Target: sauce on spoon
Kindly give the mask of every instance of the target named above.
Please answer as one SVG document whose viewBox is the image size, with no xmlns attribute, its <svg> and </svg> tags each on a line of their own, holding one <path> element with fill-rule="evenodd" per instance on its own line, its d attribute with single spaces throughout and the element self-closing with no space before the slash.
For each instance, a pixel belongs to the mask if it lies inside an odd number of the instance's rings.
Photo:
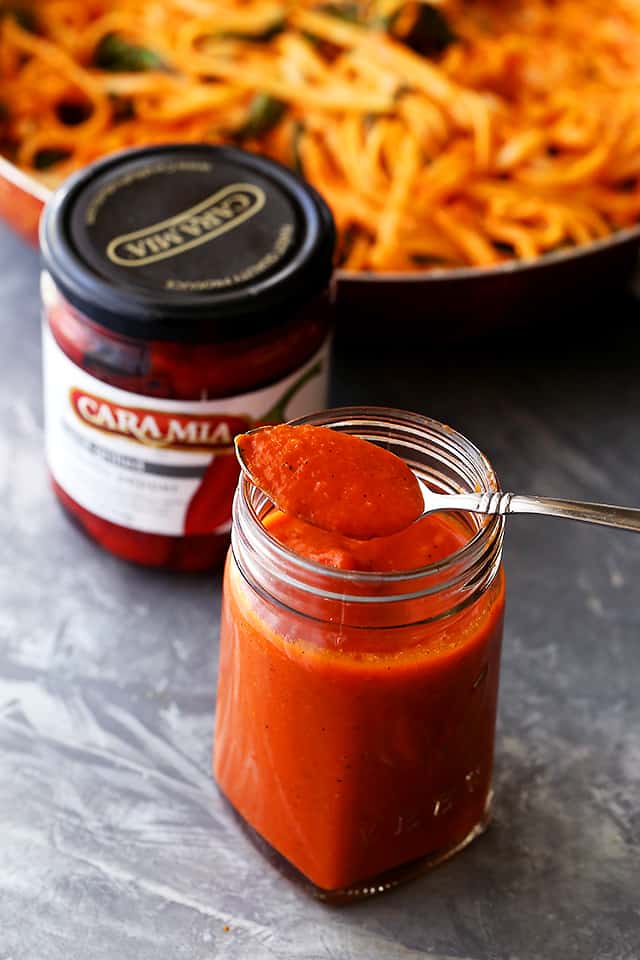
<svg viewBox="0 0 640 960">
<path fill-rule="evenodd" d="M 291 426 L 284 424 L 242 434 L 235 440 L 240 460 L 253 481 L 281 511 L 317 527 L 359 540 L 390 536 L 408 528 L 424 511 L 424 499 L 417 479 L 405 462 L 387 450 L 354 436 L 324 427 L 307 425 Z"/>
</svg>

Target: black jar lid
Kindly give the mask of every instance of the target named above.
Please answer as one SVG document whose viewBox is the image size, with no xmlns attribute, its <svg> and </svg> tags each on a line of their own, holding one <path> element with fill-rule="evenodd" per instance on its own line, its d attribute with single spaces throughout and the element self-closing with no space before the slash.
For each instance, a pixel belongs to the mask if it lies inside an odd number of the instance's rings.
<svg viewBox="0 0 640 960">
<path fill-rule="evenodd" d="M 203 145 L 173 145 L 126 151 L 96 163 L 66 181 L 47 204 L 41 224 L 41 247 L 46 268 L 67 300 L 90 319 L 114 331 L 136 338 L 205 342 L 239 338 L 275 327 L 329 283 L 336 232 L 330 211 L 318 193 L 281 165 L 235 148 Z"/>
</svg>

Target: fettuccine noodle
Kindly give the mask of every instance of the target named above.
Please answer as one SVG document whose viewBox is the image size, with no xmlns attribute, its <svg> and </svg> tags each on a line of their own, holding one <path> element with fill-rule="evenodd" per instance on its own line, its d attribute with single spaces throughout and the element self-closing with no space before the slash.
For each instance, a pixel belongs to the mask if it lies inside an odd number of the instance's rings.
<svg viewBox="0 0 640 960">
<path fill-rule="evenodd" d="M 428 4 L 378 0 L 329 4 L 314 0 L 44 0 L 14 5 L 0 0 L 0 152 L 51 187 L 72 171 L 112 151 L 140 145 L 173 142 L 235 143 L 288 164 L 308 179 L 330 202 L 340 231 L 340 264 L 350 271 L 409 271 L 467 265 L 488 266 L 510 258 L 530 259 L 558 248 L 588 243 L 640 220 L 640 0 L 442 0 Z"/>
</svg>

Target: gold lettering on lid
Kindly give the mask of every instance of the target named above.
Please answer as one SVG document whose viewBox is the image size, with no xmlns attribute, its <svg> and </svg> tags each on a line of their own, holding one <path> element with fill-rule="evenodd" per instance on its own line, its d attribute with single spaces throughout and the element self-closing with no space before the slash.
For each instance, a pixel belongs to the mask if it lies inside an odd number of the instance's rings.
<svg viewBox="0 0 640 960">
<path fill-rule="evenodd" d="M 170 218 L 142 229 L 114 238 L 106 248 L 106 255 L 113 263 L 126 267 L 142 267 L 177 255 L 208 242 L 233 229 L 252 218 L 265 206 L 266 198 L 264 191 L 255 185 L 247 183 L 232 184 L 213 194 L 200 203 Z"/>
</svg>

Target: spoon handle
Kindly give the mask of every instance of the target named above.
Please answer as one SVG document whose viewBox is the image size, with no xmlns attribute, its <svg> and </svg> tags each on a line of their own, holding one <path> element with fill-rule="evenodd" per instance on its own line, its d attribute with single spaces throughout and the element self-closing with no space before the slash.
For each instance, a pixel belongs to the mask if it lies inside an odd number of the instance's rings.
<svg viewBox="0 0 640 960">
<path fill-rule="evenodd" d="M 445 501 L 449 504 L 449 508 L 465 510 L 478 513 L 505 515 L 515 513 L 547 515 L 640 532 L 640 509 L 602 504 L 495 492 L 491 493 L 444 496 L 440 501 L 443 507 Z"/>
</svg>

